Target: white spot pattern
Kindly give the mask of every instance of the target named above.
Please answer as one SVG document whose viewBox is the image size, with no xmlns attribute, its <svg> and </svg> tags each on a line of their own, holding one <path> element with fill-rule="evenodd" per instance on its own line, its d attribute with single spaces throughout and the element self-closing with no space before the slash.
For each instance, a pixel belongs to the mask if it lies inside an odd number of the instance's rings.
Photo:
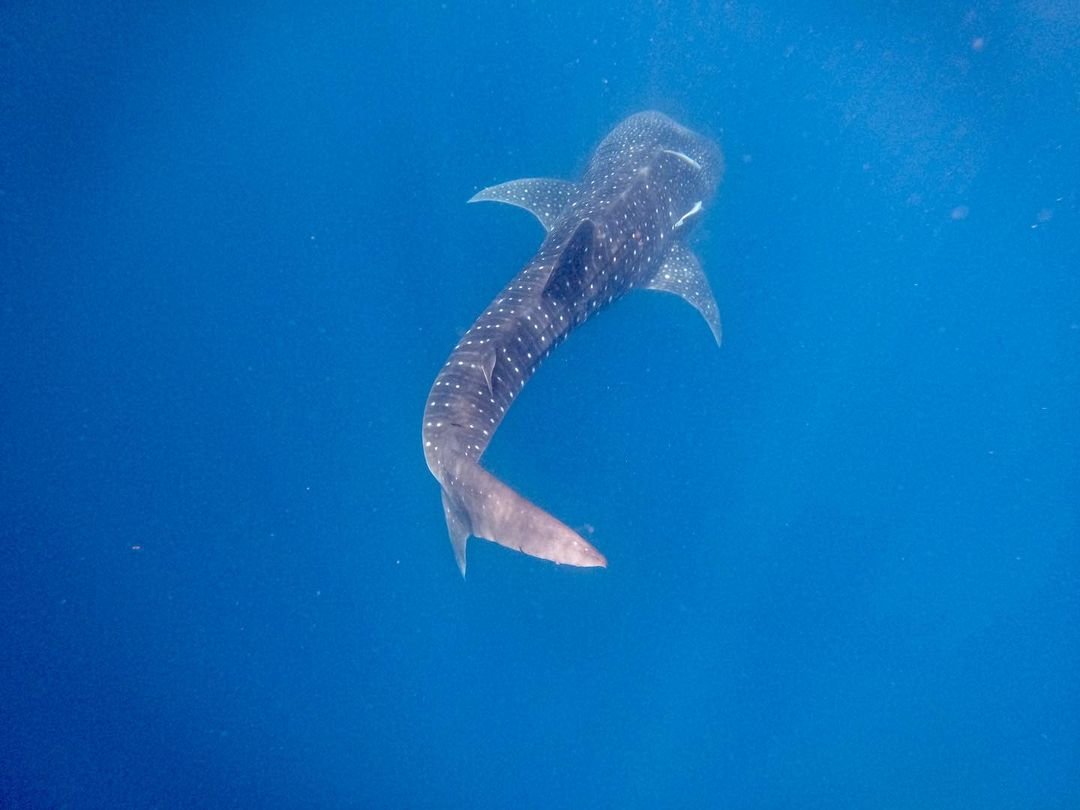
<svg viewBox="0 0 1080 810">
<path fill-rule="evenodd" d="M 532 178 L 497 185 L 481 191 L 469 201 L 491 200 L 512 204 L 533 212 L 549 232 L 534 259 L 508 284 L 462 338 L 435 381 L 425 411 L 423 437 L 429 467 L 441 481 L 453 477 L 447 470 L 457 455 L 478 461 L 511 403 L 541 363 L 573 329 L 635 287 L 653 287 L 682 294 L 669 277 L 664 287 L 653 282 L 674 268 L 667 260 L 696 219 L 720 178 L 723 161 L 716 146 L 659 113 L 641 113 L 622 122 L 600 143 L 579 183 Z"/>
</svg>

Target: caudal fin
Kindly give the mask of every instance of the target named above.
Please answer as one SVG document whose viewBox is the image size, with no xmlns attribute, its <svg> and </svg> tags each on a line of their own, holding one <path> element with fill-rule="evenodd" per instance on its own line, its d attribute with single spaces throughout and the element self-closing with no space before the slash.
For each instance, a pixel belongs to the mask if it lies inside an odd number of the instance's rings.
<svg viewBox="0 0 1080 810">
<path fill-rule="evenodd" d="M 532 556 L 563 564 L 585 567 L 606 567 L 606 560 L 601 553 L 574 531 L 524 498 L 475 463 L 464 463 L 457 471 L 456 477 L 446 476 L 442 496 L 447 525 L 456 560 L 463 576 L 466 570 L 466 543 L 470 535 L 485 539 Z"/>
</svg>

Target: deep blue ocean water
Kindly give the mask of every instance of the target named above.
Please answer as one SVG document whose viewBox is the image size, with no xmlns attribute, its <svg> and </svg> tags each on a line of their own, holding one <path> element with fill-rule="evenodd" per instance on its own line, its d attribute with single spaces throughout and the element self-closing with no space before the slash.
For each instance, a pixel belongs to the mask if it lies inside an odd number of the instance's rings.
<svg viewBox="0 0 1080 810">
<path fill-rule="evenodd" d="M 1080 6 L 1070 0 L 959 3 L 742 2 L 692 3 L 301 4 L 7 3 L 0 11 L 0 800 L 2 808 L 584 808 L 1080 808 Z M 726 343 L 717 351 L 702 320 L 677 298 L 638 292 L 577 331 L 524 390 L 484 460 L 496 474 L 591 538 L 610 560 L 606 571 L 560 568 L 472 540 L 468 580 L 459 577 L 419 438 L 425 393 L 457 338 L 539 245 L 542 229 L 520 210 L 464 204 L 479 187 L 520 176 L 577 176 L 596 142 L 625 115 L 655 107 L 722 143 L 726 179 L 693 240 L 720 304 Z"/>
</svg>

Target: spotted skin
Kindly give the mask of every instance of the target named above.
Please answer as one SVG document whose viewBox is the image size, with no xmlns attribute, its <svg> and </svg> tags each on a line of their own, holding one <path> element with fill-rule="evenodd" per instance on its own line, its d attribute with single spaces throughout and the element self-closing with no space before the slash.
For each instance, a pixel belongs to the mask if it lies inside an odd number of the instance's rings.
<svg viewBox="0 0 1080 810">
<path fill-rule="evenodd" d="M 445 515 L 458 566 L 464 576 L 466 539 L 473 535 L 557 563 L 581 566 L 605 566 L 605 558 L 578 534 L 500 482 L 478 463 L 511 404 L 540 364 L 572 330 L 634 288 L 654 289 L 682 296 L 702 313 L 719 343 L 720 323 L 713 295 L 697 260 L 682 241 L 706 208 L 723 171 L 719 147 L 657 112 L 644 112 L 624 120 L 600 143 L 579 183 L 533 178 L 500 184 L 478 193 L 472 201 L 500 201 L 530 210 L 548 231 L 538 253 L 496 298 L 461 339 L 437 377 L 427 399 L 422 435 L 427 464 L 442 488 Z"/>
</svg>

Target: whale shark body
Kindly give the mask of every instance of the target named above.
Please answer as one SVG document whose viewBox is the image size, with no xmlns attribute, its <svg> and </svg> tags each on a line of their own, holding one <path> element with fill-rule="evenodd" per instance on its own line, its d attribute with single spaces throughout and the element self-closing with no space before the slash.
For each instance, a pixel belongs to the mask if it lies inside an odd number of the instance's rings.
<svg viewBox="0 0 1080 810">
<path fill-rule="evenodd" d="M 463 576 L 466 570 L 466 542 L 471 535 L 556 563 L 578 566 L 606 566 L 605 556 L 578 534 L 480 467 L 480 459 L 514 399 L 541 363 L 573 330 L 601 309 L 635 289 L 659 290 L 681 296 L 702 314 L 719 345 L 721 329 L 717 307 L 706 276 L 684 240 L 701 217 L 723 173 L 723 157 L 717 145 L 658 112 L 643 112 L 625 119 L 599 144 L 579 182 L 526 178 L 486 188 L 469 200 L 505 202 L 531 211 L 547 232 L 537 254 L 493 301 L 462 338 L 436 378 L 425 406 L 422 437 L 428 467 L 441 486 L 445 517 L 456 561 Z"/>
</svg>

